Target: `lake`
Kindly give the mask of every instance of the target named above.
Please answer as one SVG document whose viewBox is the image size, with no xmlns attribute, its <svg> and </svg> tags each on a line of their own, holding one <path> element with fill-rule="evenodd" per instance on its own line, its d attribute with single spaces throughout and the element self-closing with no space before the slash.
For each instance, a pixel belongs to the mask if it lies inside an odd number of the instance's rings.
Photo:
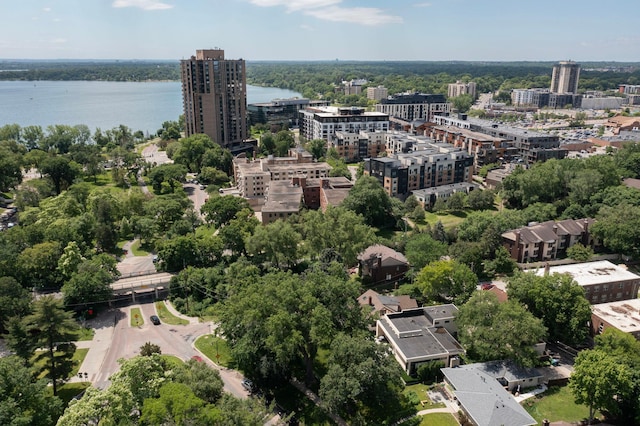
<svg viewBox="0 0 640 426">
<path fill-rule="evenodd" d="M 181 82 L 105 82 L 83 81 L 0 81 L 0 126 L 17 123 L 22 127 L 33 125 L 39 125 L 45 128 L 50 125 L 57 124 L 76 125 L 85 123 L 93 132 L 97 127 L 106 130 L 124 124 L 134 131 L 141 130 L 152 134 L 158 130 L 164 121 L 175 121 L 183 112 L 181 86 Z M 247 85 L 247 103 L 268 102 L 277 98 L 302 97 L 299 93 L 283 89 L 262 87 Z"/>
</svg>

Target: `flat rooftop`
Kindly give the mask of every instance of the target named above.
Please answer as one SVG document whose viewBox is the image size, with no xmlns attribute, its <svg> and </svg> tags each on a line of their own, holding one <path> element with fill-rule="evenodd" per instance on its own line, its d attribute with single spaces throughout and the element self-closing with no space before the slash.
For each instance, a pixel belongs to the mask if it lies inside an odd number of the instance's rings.
<svg viewBox="0 0 640 426">
<path fill-rule="evenodd" d="M 630 299 L 628 300 L 592 305 L 592 313 L 610 324 L 621 331 L 629 333 L 635 333 L 640 332 L 640 299 Z"/>
<path fill-rule="evenodd" d="M 605 260 L 606 261 L 600 261 L 566 265 L 554 266 L 549 268 L 549 274 L 560 273 L 569 273 L 579 285 L 584 286 L 609 283 L 613 282 L 633 280 L 640 280 L 640 276 L 633 273 L 622 267 Z M 543 276 L 545 272 L 544 268 L 535 270 L 536 275 Z"/>
</svg>

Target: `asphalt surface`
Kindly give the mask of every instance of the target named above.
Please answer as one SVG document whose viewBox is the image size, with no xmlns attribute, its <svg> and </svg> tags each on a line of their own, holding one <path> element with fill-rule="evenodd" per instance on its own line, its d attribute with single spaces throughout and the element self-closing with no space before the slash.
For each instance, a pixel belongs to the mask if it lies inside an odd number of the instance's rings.
<svg viewBox="0 0 640 426">
<path fill-rule="evenodd" d="M 90 342 L 78 342 L 78 347 L 90 349 L 79 371 L 83 377 L 74 377 L 69 381 L 89 381 L 98 388 L 105 388 L 109 386 L 109 377 L 119 370 L 119 358 L 128 359 L 139 355 L 140 347 L 148 341 L 160 346 L 162 354 L 173 355 L 185 361 L 197 355 L 212 367 L 218 370 L 224 383 L 224 390 L 242 399 L 249 396 L 241 384 L 244 377 L 237 371 L 218 366 L 195 348 L 193 344 L 198 337 L 211 333 L 214 326 L 211 322 L 200 323 L 195 319 L 186 317 L 191 322 L 187 325 L 171 325 L 167 324 L 153 325 L 149 319 L 150 315 L 157 315 L 154 303 L 150 299 L 148 302 L 109 310 L 101 313 L 86 324 L 95 330 L 94 339 Z M 132 307 L 139 307 L 144 321 L 143 326 L 135 327 L 130 326 L 130 313 Z"/>
</svg>

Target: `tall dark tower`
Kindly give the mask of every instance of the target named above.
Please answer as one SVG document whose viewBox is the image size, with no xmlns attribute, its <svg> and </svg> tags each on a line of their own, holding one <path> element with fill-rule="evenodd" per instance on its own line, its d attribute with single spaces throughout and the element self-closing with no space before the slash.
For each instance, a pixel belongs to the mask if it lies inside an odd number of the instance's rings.
<svg viewBox="0 0 640 426">
<path fill-rule="evenodd" d="M 224 50 L 214 49 L 212 50 L 197 50 L 196 55 L 186 60 L 181 60 L 181 74 L 186 136 L 202 133 L 208 135 L 212 140 L 220 145 L 233 151 L 233 147 L 242 145 L 248 134 L 246 107 L 247 103 L 246 94 L 246 69 L 244 60 L 224 60 Z"/>
<path fill-rule="evenodd" d="M 576 94 L 577 92 L 580 69 L 580 65 L 572 61 L 561 61 L 553 67 L 552 79 L 550 91 L 552 93 L 567 93 Z"/>
</svg>

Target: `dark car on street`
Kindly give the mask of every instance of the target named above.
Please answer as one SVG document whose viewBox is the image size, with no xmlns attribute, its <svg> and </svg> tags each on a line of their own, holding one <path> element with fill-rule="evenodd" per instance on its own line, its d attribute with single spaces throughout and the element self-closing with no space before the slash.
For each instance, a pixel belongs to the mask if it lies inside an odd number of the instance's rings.
<svg viewBox="0 0 640 426">
<path fill-rule="evenodd" d="M 151 322 L 155 325 L 160 325 L 161 323 L 159 317 L 155 315 L 151 315 L 150 318 Z"/>
</svg>

